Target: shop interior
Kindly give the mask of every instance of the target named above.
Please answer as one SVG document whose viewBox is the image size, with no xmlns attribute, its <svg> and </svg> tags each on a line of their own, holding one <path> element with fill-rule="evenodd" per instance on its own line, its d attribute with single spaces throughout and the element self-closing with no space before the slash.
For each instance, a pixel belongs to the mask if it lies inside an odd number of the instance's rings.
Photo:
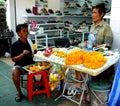
<svg viewBox="0 0 120 106">
<path fill-rule="evenodd" d="M 21 1 L 15 0 L 0 0 L 0 59 L 0 71 L 1 69 L 0 75 L 2 80 L 0 84 L 1 85 L 0 89 L 1 93 L 0 98 L 0 105 L 9 106 L 21 106 L 19 105 L 28 106 L 86 106 L 107 106 L 108 100 L 108 95 L 111 89 L 112 89 L 112 85 L 116 78 L 116 70 L 118 70 L 119 63 L 120 41 L 119 43 L 120 37 L 119 38 L 120 32 L 119 33 L 120 24 L 120 17 L 117 12 L 120 10 L 120 6 L 119 1 L 117 3 L 113 0 L 19 0 Z M 50 89 L 50 95 L 49 99 L 45 94 L 32 94 L 32 101 L 28 96 L 27 83 L 25 80 L 24 87 L 22 85 L 22 90 L 25 96 L 23 100 L 18 103 L 13 99 L 16 94 L 16 90 L 13 83 L 11 74 L 14 63 L 11 59 L 11 49 L 12 45 L 18 38 L 16 31 L 16 25 L 23 23 L 27 23 L 29 32 L 28 40 L 32 49 L 32 52 L 38 53 L 35 57 L 35 61 L 46 61 L 53 64 L 57 64 L 64 67 L 65 65 L 65 69 L 60 70 L 68 70 L 66 71 L 73 70 L 71 72 L 60 76 L 60 77 L 64 77 L 65 80 L 59 80 L 59 83 L 53 82 L 49 83 Z M 80 67 L 81 71 L 79 70 L 79 67 L 66 66 L 65 64 L 61 63 L 62 59 L 57 58 L 57 63 L 54 56 L 49 59 L 43 57 L 39 58 L 38 54 L 40 54 L 40 57 L 42 52 L 47 52 L 56 47 L 58 51 L 59 48 L 65 52 L 69 52 L 64 48 L 77 48 L 84 49 L 86 45 L 85 43 L 88 39 L 88 37 L 92 23 L 92 16 L 91 18 L 92 11 L 92 7 L 99 3 L 104 3 L 106 7 L 106 14 L 103 19 L 109 24 L 113 32 L 114 37 L 113 42 L 111 49 L 113 53 L 112 55 L 116 56 L 115 58 L 111 58 L 110 62 L 106 63 L 103 67 L 99 69 L 95 69 L 95 72 L 91 73 L 86 69 Z M 87 101 L 84 103 L 82 100 L 82 98 L 86 88 L 90 89 L 94 86 L 87 83 L 90 76 L 96 76 L 101 72 L 112 65 L 114 65 L 115 74 L 111 76 L 111 80 L 112 84 L 110 85 L 105 82 L 101 82 L 101 80 L 97 81 L 107 86 L 106 90 L 102 89 L 98 91 L 94 89 L 87 93 Z M 84 84 L 81 91 L 80 90 L 81 88 L 70 87 L 67 83 L 68 80 L 77 82 L 76 80 L 68 77 L 70 76 L 74 77 L 75 73 L 74 71 L 75 69 L 80 71 L 80 73 L 83 79 Z M 48 64 L 48 66 L 44 66 L 43 70 L 44 69 L 49 70 L 50 68 Z M 39 75 L 35 77 L 38 80 L 42 78 Z M 82 94 L 74 97 L 74 95 L 77 95 L 76 91 Z M 85 70 L 89 72 L 87 74 L 83 74 Z M 25 69 L 30 70 L 29 67 L 24 67 Z M 40 89 L 35 89 L 36 92 L 39 92 Z M 62 55 L 64 57 L 60 51 L 58 55 Z M 49 54 L 45 54 L 47 58 Z M 49 80 L 53 78 L 49 76 Z M 113 54 L 117 52 L 117 55 Z M 55 73 L 53 73 L 48 75 L 51 75 Z M 56 66 L 58 69 L 57 65 Z M 26 79 L 26 74 L 25 78 Z M 59 77 L 59 73 L 58 76 Z"/>
</svg>

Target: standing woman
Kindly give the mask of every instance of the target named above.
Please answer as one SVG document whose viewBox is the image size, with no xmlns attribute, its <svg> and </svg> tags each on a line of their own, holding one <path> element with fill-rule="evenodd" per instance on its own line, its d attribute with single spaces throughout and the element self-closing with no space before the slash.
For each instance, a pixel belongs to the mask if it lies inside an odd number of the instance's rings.
<svg viewBox="0 0 120 106">
<path fill-rule="evenodd" d="M 106 44 L 106 47 L 110 50 L 112 46 L 113 40 L 113 33 L 111 29 L 111 28 L 108 23 L 103 20 L 104 15 L 106 14 L 106 10 L 105 5 L 104 3 L 101 3 L 97 5 L 92 7 L 92 15 L 93 25 L 91 26 L 90 33 L 92 37 L 93 35 L 94 44 L 93 42 L 93 47 L 98 46 L 102 44 Z M 111 66 L 111 67 L 101 74 L 96 77 L 98 78 L 105 78 L 109 79 L 114 72 L 114 66 Z"/>
<path fill-rule="evenodd" d="M 101 3 L 95 6 L 93 6 L 92 11 L 92 17 L 93 25 L 92 25 L 90 30 L 90 34 L 94 35 L 93 39 L 95 40 L 93 44 L 93 47 L 103 44 L 106 44 L 106 46 L 108 49 L 112 49 L 111 48 L 113 41 L 113 34 L 111 29 L 107 22 L 104 21 L 103 18 L 106 13 L 106 11 L 105 4 L 103 3 Z"/>
<path fill-rule="evenodd" d="M 92 41 L 94 41 L 93 46 L 94 47 L 98 46 L 102 44 L 106 44 L 106 47 L 109 49 L 111 49 L 113 41 L 113 34 L 111 28 L 108 23 L 103 20 L 104 15 L 106 14 L 106 10 L 105 5 L 104 3 L 99 3 L 101 4 L 97 4 L 97 5 L 92 7 L 92 19 L 93 23 L 90 29 L 90 36 L 92 36 Z M 108 78 L 112 76 L 110 75 L 114 73 L 114 68 L 112 65 L 111 67 L 101 74 L 95 77 L 92 77 L 92 79 L 101 78 L 105 78 L 110 79 Z M 76 72 L 76 76 L 78 80 L 82 80 L 82 78 L 79 72 L 77 70 Z M 82 85 L 81 81 L 80 83 L 75 83 L 72 85 L 80 86 Z M 83 101 L 86 101 L 86 96 L 84 92 Z"/>
</svg>

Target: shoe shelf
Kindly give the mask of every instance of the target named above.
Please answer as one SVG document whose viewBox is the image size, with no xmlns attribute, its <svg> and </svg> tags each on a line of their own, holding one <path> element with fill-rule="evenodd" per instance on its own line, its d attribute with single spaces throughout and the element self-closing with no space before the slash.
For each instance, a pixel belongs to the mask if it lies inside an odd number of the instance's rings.
<svg viewBox="0 0 120 106">
<path fill-rule="evenodd" d="M 76 7 L 74 8 L 67 8 L 66 10 L 66 4 L 64 8 L 59 10 L 59 11 L 54 12 L 50 14 L 49 9 L 43 9 L 46 10 L 48 14 L 44 14 L 44 12 L 36 15 L 32 13 L 27 13 L 23 15 L 23 19 L 24 17 L 28 22 L 28 23 L 32 21 L 30 20 L 36 20 L 36 21 L 39 26 L 39 27 L 43 27 L 45 35 L 46 33 L 47 35 L 47 39 L 46 36 L 41 37 L 37 37 L 37 42 L 38 40 L 37 44 L 38 43 L 42 41 L 43 42 L 43 48 L 47 47 L 47 46 L 52 44 L 53 47 L 54 45 L 54 43 L 53 43 L 56 38 L 70 37 L 71 38 L 75 36 L 76 38 L 80 38 L 79 35 L 81 35 L 76 33 L 74 34 L 63 34 L 63 31 L 65 27 L 65 21 L 68 21 L 72 23 L 73 24 L 78 23 L 76 24 L 83 22 L 84 20 L 88 20 L 91 21 L 91 16 L 87 16 L 85 13 L 85 15 L 77 12 L 81 11 L 81 6 L 82 6 L 81 4 L 83 3 L 79 3 L 79 0 L 64 0 L 64 4 L 68 2 L 70 2 L 70 5 Z M 74 28 L 78 28 L 80 25 L 77 26 L 73 25 Z M 39 46 L 37 47 L 41 48 L 42 46 L 41 46 L 42 44 L 38 44 Z M 67 13 L 66 11 L 68 11 L 68 15 Z M 52 10 L 51 8 L 50 10 Z M 47 41 L 47 45 L 46 43 Z"/>
<path fill-rule="evenodd" d="M 66 13 L 68 14 L 58 15 L 41 15 L 27 14 L 22 16 L 25 18 L 60 18 L 64 17 L 62 18 L 67 17 L 78 17 L 82 18 L 86 17 L 91 18 L 91 15 L 86 15 L 78 13 L 74 14 L 76 13 L 70 13 L 72 14 Z M 48 23 L 50 24 L 46 23 L 41 25 L 45 25 L 56 24 L 64 24 L 62 23 Z"/>
<path fill-rule="evenodd" d="M 62 32 L 61 29 L 54 29 L 50 30 L 44 30 L 45 34 L 47 32 L 54 32 L 59 31 L 61 36 L 62 36 Z"/>
<path fill-rule="evenodd" d="M 44 23 L 39 25 L 42 25 L 40 26 L 49 25 L 64 25 L 64 23 Z"/>
<path fill-rule="evenodd" d="M 7 7 L 4 6 L 0 6 L 0 9 L 5 8 Z"/>
<path fill-rule="evenodd" d="M 37 24 L 37 26 L 38 28 L 43 27 L 45 33 L 46 32 L 50 32 L 61 31 L 62 29 L 61 30 L 60 26 L 64 26 L 64 23 L 44 23 L 40 24 Z M 47 25 L 49 28 L 45 28 Z M 29 30 L 31 25 L 30 23 Z M 52 27 L 50 27 L 50 26 L 51 26 Z M 54 27 L 53 28 L 53 26 L 54 26 Z M 56 26 L 58 27 L 55 27 Z"/>
<path fill-rule="evenodd" d="M 62 28 L 64 27 L 64 23 L 46 23 L 44 24 L 38 24 L 36 25 L 38 29 L 35 34 L 38 32 L 39 32 L 39 27 L 40 29 L 42 26 L 43 30 L 42 32 L 44 33 L 47 33 L 49 37 L 50 33 L 54 35 L 53 33 L 56 32 L 58 32 L 61 37 L 62 35 Z M 29 28 L 31 32 L 31 24 L 29 24 Z"/>
<path fill-rule="evenodd" d="M 35 43 L 37 46 L 37 50 L 42 50 L 48 47 L 48 46 L 52 47 L 50 46 L 54 46 L 54 39 L 58 38 L 62 38 L 62 29 L 53 29 L 54 27 L 50 29 L 49 27 L 51 27 L 55 25 L 55 26 L 59 26 L 59 24 L 57 23 L 49 23 L 45 24 L 38 24 L 36 25 L 36 29 L 39 29 L 34 32 L 35 33 L 29 33 L 33 36 L 31 37 L 32 41 L 35 41 Z M 31 28 L 31 24 L 29 24 L 29 26 L 30 32 L 33 32 Z M 60 22 L 60 27 L 62 24 L 62 26 L 65 24 L 61 23 Z M 44 30 L 41 30 L 41 26 L 42 28 Z M 48 29 L 47 27 L 48 25 Z M 50 44 L 51 43 L 53 44 Z"/>
<path fill-rule="evenodd" d="M 64 2 L 78 2 L 78 0 L 64 0 Z"/>
<path fill-rule="evenodd" d="M 70 15 L 65 15 L 65 17 L 72 17 L 85 18 L 86 17 L 87 18 L 91 18 L 91 16 L 90 15 L 84 16 L 86 15 L 76 14 L 72 14 Z"/>
<path fill-rule="evenodd" d="M 54 17 L 52 18 L 60 17 L 64 17 L 64 15 L 55 15 L 57 14 L 50 15 L 52 14 L 48 15 L 36 15 L 32 13 L 26 13 L 28 14 L 24 14 L 23 17 L 26 18 L 50 18 Z"/>
<path fill-rule="evenodd" d="M 33 36 L 35 37 L 31 40 L 34 40 L 37 47 L 37 51 L 38 50 L 44 49 L 48 47 L 48 43 L 47 34 L 43 33 L 41 34 L 37 34 Z"/>
<path fill-rule="evenodd" d="M 49 47 L 47 46 L 49 45 L 53 47 L 55 45 L 50 45 L 49 42 L 49 40 L 52 40 L 57 38 L 61 38 L 62 36 L 63 35 L 53 36 L 48 36 L 48 34 L 46 33 L 41 34 L 37 33 L 39 34 L 34 35 L 34 38 L 32 38 L 33 42 L 34 40 L 37 47 L 37 50 L 42 50 Z"/>
<path fill-rule="evenodd" d="M 91 17 L 89 14 L 91 14 L 92 4 L 93 3 L 89 0 L 90 1 L 84 0 L 64 0 L 64 6 L 63 11 L 67 11 L 68 12 L 63 15 L 67 16 L 82 17 L 88 17 L 86 16 Z"/>
</svg>

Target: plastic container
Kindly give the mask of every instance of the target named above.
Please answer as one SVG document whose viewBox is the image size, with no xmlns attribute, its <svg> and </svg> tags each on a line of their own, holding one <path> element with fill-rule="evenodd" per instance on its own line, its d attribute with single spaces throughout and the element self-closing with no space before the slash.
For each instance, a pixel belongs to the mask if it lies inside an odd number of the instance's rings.
<svg viewBox="0 0 120 106">
<path fill-rule="evenodd" d="M 93 51 L 93 45 L 91 36 L 91 32 L 88 36 L 88 39 L 87 50 L 91 51 L 92 49 Z"/>
<path fill-rule="evenodd" d="M 90 94 L 90 106 L 107 106 L 108 95 L 111 87 L 113 85 L 111 83 L 105 80 L 93 80 L 95 81 L 91 81 L 89 82 Z"/>
</svg>

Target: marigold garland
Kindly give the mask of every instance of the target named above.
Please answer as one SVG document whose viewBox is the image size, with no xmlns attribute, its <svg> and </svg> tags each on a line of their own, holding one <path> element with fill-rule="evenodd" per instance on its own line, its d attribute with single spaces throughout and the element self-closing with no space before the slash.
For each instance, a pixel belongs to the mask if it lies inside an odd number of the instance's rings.
<svg viewBox="0 0 120 106">
<path fill-rule="evenodd" d="M 90 52 L 86 52 L 81 50 L 75 49 L 77 50 L 73 50 L 68 53 L 65 59 L 65 64 L 68 65 L 75 65 L 82 64 L 86 67 L 88 68 L 95 69 L 102 67 L 107 60 L 108 59 L 104 58 L 103 54 L 99 52 L 93 52 L 95 51 Z"/>
<path fill-rule="evenodd" d="M 102 67 L 107 60 L 108 59 L 104 58 L 103 54 L 99 52 L 86 52 L 83 57 L 83 62 L 84 66 L 88 68 L 95 69 Z"/>
<path fill-rule="evenodd" d="M 77 50 L 70 51 L 67 55 L 65 59 L 65 64 L 68 65 L 76 65 L 84 63 L 83 62 L 83 57 L 84 51 L 76 49 Z"/>
<path fill-rule="evenodd" d="M 66 58 L 67 54 L 64 52 L 60 50 L 52 50 L 52 54 L 53 54 L 57 56 L 62 58 Z"/>
<path fill-rule="evenodd" d="M 61 50 L 53 50 L 52 53 L 53 54 L 59 57 L 64 58 L 65 58 L 65 64 L 68 65 L 76 65 L 83 64 L 85 68 L 86 67 L 92 69 L 96 69 L 101 67 L 106 63 L 104 62 L 108 62 L 107 61 L 106 57 L 105 59 L 102 53 L 101 52 L 97 52 L 93 51 L 89 52 L 81 50 L 82 49 L 74 48 L 76 49 L 72 49 L 67 52 L 67 53 Z"/>
</svg>

